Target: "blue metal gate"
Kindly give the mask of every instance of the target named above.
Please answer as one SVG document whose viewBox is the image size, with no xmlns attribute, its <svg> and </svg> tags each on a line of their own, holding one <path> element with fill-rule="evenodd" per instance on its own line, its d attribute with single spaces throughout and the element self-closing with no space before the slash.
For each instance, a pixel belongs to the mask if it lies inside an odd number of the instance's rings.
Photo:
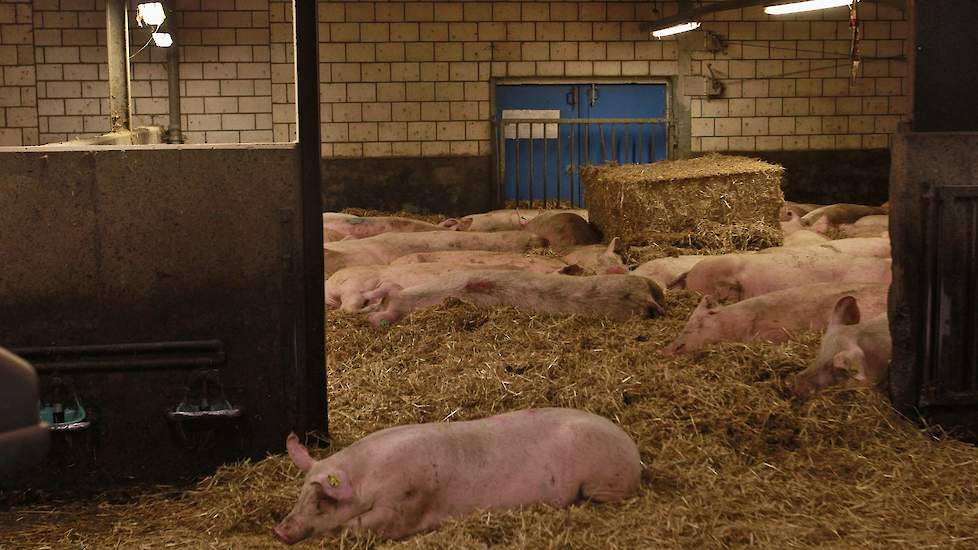
<svg viewBox="0 0 978 550">
<path fill-rule="evenodd" d="M 583 206 L 584 198 L 579 172 L 579 167 L 607 162 L 626 163 L 646 163 L 668 158 L 669 125 L 666 84 L 592 84 L 535 85 L 497 85 L 496 90 L 496 121 L 497 197 L 501 203 Z"/>
</svg>

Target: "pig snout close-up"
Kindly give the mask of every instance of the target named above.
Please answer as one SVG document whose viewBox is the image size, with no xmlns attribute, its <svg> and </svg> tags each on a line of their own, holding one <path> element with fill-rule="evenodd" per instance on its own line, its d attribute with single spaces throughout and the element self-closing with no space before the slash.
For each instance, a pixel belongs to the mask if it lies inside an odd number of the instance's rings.
<svg viewBox="0 0 978 550">
<path fill-rule="evenodd" d="M 892 347 L 888 318 L 885 314 L 863 321 L 857 299 L 852 296 L 844 296 L 838 300 L 832 312 L 815 360 L 805 369 L 796 375 L 792 384 L 792 392 L 802 400 L 810 399 L 818 390 L 834 386 L 853 387 L 877 387 L 887 381 Z"/>
<path fill-rule="evenodd" d="M 560 508 L 581 503 L 609 503 L 638 495 L 642 467 L 636 444 L 618 425 L 603 417 L 574 409 L 548 408 L 522 410 L 476 420 L 405 425 L 375 432 L 323 460 L 315 461 L 293 433 L 286 441 L 289 458 L 306 475 L 297 500 L 290 513 L 274 529 L 274 536 L 290 545 L 308 538 L 336 534 L 344 529 L 371 532 L 384 539 L 398 539 L 435 528 L 449 518 L 463 516 L 482 510 L 502 510 L 541 503 Z"/>
</svg>

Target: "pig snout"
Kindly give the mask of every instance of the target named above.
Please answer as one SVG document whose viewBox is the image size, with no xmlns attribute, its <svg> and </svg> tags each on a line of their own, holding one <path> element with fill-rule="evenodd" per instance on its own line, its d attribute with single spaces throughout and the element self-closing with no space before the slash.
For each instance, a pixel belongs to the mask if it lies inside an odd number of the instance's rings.
<svg viewBox="0 0 978 550">
<path fill-rule="evenodd" d="M 627 267 L 619 265 L 620 266 L 613 266 L 609 267 L 604 270 L 604 274 L 629 274 Z"/>
<path fill-rule="evenodd" d="M 282 542 L 290 545 L 295 544 L 303 540 L 309 536 L 312 530 L 310 529 L 304 529 L 288 518 L 273 529 L 274 535 Z"/>
</svg>

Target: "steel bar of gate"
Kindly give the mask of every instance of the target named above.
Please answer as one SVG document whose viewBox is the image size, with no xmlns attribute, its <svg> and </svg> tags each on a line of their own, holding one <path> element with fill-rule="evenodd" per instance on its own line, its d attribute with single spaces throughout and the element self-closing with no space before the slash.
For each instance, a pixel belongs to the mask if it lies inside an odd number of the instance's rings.
<svg viewBox="0 0 978 550">
<path fill-rule="evenodd" d="M 616 138 L 617 132 L 617 124 L 612 124 L 611 127 L 610 143 L 611 153 L 611 157 L 613 161 L 617 161 L 618 157 L 618 143 Z"/>
<path fill-rule="evenodd" d="M 515 200 L 517 205 L 519 204 L 520 196 L 520 150 L 519 127 L 519 123 L 516 126 L 516 138 L 514 142 L 515 148 L 514 162 L 515 184 Z"/>
<path fill-rule="evenodd" d="M 556 153 L 557 175 L 557 192 L 556 201 L 559 208 L 560 205 L 561 194 L 562 186 L 562 177 L 563 167 L 561 155 L 561 135 L 560 126 L 558 125 L 556 129 L 557 131 L 557 148 Z"/>
<path fill-rule="evenodd" d="M 533 196 L 535 172 L 534 165 L 534 149 L 533 122 L 529 126 L 529 141 L 528 162 L 529 166 L 528 181 L 528 203 L 527 208 L 533 208 Z"/>
<path fill-rule="evenodd" d="M 639 124 L 638 131 L 638 144 L 635 149 L 638 154 L 638 158 L 642 158 L 642 134 L 645 133 L 645 127 Z M 653 162 L 655 159 L 650 157 L 649 162 Z"/>
<path fill-rule="evenodd" d="M 548 127 L 556 126 L 556 186 L 555 201 L 558 206 L 565 195 L 564 182 L 564 171 L 568 179 L 566 193 L 570 201 L 583 199 L 583 191 L 577 168 L 594 164 L 597 151 L 590 151 L 590 136 L 593 125 L 597 125 L 599 134 L 601 162 L 614 161 L 624 163 L 640 162 L 645 146 L 644 128 L 649 128 L 648 147 L 649 161 L 655 161 L 656 145 L 656 129 L 663 124 L 668 136 L 672 129 L 668 118 L 594 118 L 590 119 L 557 119 L 544 121 L 540 119 L 505 119 L 496 125 L 497 185 L 497 197 L 500 203 L 505 199 L 507 181 L 506 152 L 506 129 L 515 128 L 513 157 L 514 163 L 512 173 L 516 204 L 520 205 L 523 199 L 524 176 L 521 169 L 522 141 L 528 142 L 529 151 L 526 200 L 531 208 L 541 198 L 536 195 L 536 185 L 535 134 L 537 127 L 542 128 L 543 151 L 542 200 L 545 208 L 549 204 L 551 175 L 550 149 Z M 564 143 L 562 131 L 566 127 L 569 131 L 567 158 L 568 166 L 564 166 Z M 608 150 L 609 145 L 604 136 L 604 127 L 607 123 L 611 125 L 610 145 L 611 155 Z M 529 135 L 524 139 L 520 135 L 523 128 L 529 129 Z M 618 136 L 617 125 L 622 125 L 623 137 Z M 631 136 L 631 128 L 636 128 L 637 136 Z M 579 137 L 582 147 L 578 147 L 578 133 L 584 133 Z M 619 150 L 624 146 L 624 154 Z"/>
<path fill-rule="evenodd" d="M 549 158 L 548 147 L 547 124 L 543 124 L 543 200 L 543 208 L 547 209 L 548 191 L 548 175 L 549 167 L 548 156 Z"/>
</svg>

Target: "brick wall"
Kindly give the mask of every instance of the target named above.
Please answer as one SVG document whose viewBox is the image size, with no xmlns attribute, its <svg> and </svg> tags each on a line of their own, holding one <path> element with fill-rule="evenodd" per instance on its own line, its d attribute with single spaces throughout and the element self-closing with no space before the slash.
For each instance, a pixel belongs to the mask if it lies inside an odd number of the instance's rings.
<svg viewBox="0 0 978 550">
<path fill-rule="evenodd" d="M 291 2 L 286 0 L 172 0 L 179 29 L 177 39 L 181 47 L 181 108 L 185 140 L 192 143 L 219 143 L 287 141 L 294 138 L 295 124 L 291 61 Z M 99 135 L 109 130 L 104 0 L 0 0 L 0 61 L 5 75 L 0 94 L 0 145 L 25 145 L 56 142 Z M 166 50 L 148 45 L 149 33 L 130 20 L 133 125 L 169 125 Z"/>
<path fill-rule="evenodd" d="M 496 1 L 424 2 L 362 1 L 320 2 L 320 59 L 323 154 L 336 157 L 434 157 L 450 155 L 487 155 L 490 151 L 490 78 L 644 78 L 714 74 L 726 85 L 723 99 L 681 98 L 691 107 L 693 151 L 885 148 L 899 118 L 908 111 L 903 54 L 908 29 L 903 12 L 868 2 L 863 4 L 863 56 L 893 59 L 866 59 L 859 80 L 850 85 L 845 59 L 849 47 L 846 9 L 837 9 L 790 17 L 768 17 L 759 7 L 715 14 L 703 26 L 728 40 L 724 53 L 708 54 L 694 38 L 688 66 L 679 67 L 681 45 L 677 39 L 649 40 L 639 24 L 677 11 L 675 2 Z M 295 137 L 294 75 L 290 0 L 172 0 L 180 22 L 183 125 L 188 142 L 288 141 Z M 103 0 L 0 0 L 0 66 L 4 67 L 0 99 L 0 144 L 44 143 L 97 134 L 108 130 Z M 134 57 L 132 68 L 135 124 L 168 124 L 165 51 L 151 46 Z M 147 40 L 146 30 L 132 29 L 133 52 Z"/>
<path fill-rule="evenodd" d="M 23 0 L 18 2 L 8 1 L 0 4 L 0 69 L 2 76 L 0 83 L 0 145 L 33 145 L 39 143 L 37 116 L 36 71 L 34 61 L 34 39 L 31 4 L 30 0 Z"/>
<path fill-rule="evenodd" d="M 592 77 L 665 77 L 680 74 L 678 39 L 649 40 L 639 24 L 677 11 L 673 2 L 387 2 L 349 2 L 320 2 L 323 154 L 341 157 L 475 155 L 490 152 L 490 78 L 533 77 L 586 79 Z M 694 75 L 709 74 L 708 65 L 727 88 L 722 99 L 690 98 L 693 150 L 841 149 L 885 147 L 898 119 L 907 109 L 903 77 L 907 68 L 904 60 L 865 61 L 861 78 L 851 87 L 843 57 L 848 57 L 848 11 L 836 9 L 785 18 L 768 17 L 760 7 L 716 14 L 703 26 L 729 39 L 725 52 L 715 55 L 694 47 L 687 73 Z M 865 2 L 863 56 L 896 56 L 902 54 L 908 27 L 901 12 Z M 653 13 L 654 5 L 662 5 L 663 13 Z"/>
</svg>

